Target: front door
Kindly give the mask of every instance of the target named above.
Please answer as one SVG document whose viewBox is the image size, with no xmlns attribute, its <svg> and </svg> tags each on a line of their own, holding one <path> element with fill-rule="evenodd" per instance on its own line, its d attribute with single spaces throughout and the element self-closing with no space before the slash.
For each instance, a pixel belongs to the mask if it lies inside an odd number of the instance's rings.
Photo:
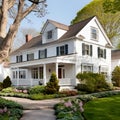
<svg viewBox="0 0 120 120">
<path fill-rule="evenodd" d="M 58 70 L 58 78 L 61 78 L 59 79 L 64 78 L 65 78 L 65 69 L 61 67 L 59 67 Z"/>
</svg>

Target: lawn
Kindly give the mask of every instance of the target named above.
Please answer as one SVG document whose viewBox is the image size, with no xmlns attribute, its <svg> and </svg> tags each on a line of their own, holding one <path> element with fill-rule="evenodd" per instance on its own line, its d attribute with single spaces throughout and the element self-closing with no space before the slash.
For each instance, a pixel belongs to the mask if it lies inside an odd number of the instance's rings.
<svg viewBox="0 0 120 120">
<path fill-rule="evenodd" d="M 84 114 L 87 120 L 120 120 L 120 95 L 115 95 L 115 96 L 104 98 L 98 98 L 97 100 L 89 101 L 89 102 L 85 104 L 84 109 L 85 109 Z"/>
</svg>

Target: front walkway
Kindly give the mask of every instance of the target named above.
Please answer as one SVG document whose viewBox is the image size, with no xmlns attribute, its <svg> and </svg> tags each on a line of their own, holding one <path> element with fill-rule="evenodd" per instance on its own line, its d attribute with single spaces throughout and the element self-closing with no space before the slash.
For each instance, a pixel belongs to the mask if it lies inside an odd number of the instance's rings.
<svg viewBox="0 0 120 120">
<path fill-rule="evenodd" d="M 20 120 L 56 120 L 56 118 L 54 114 L 54 111 L 53 106 L 61 101 L 60 100 L 60 99 L 43 100 L 35 101 L 36 100 L 31 100 L 23 98 L 9 97 L 3 97 L 3 98 L 14 101 L 22 105 L 24 109 L 23 116 Z"/>
</svg>

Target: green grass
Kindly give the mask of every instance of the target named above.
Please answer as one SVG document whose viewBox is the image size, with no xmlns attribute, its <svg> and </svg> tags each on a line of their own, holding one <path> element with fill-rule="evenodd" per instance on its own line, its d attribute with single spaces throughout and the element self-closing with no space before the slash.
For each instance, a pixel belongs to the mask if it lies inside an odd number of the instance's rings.
<svg viewBox="0 0 120 120">
<path fill-rule="evenodd" d="M 120 120 L 120 95 L 115 95 L 115 96 L 104 98 L 100 98 L 96 100 L 90 101 L 89 102 L 85 104 L 84 109 L 85 109 L 84 114 L 87 120 Z"/>
</svg>

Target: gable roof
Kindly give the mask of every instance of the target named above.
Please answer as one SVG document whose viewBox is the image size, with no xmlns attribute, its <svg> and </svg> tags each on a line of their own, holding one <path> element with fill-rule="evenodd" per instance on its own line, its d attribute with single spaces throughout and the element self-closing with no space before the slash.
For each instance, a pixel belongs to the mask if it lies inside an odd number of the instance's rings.
<svg viewBox="0 0 120 120">
<path fill-rule="evenodd" d="M 83 28 L 96 16 L 92 16 L 94 17 L 91 17 L 87 19 L 81 21 L 73 25 L 69 26 L 69 30 L 59 39 L 64 39 L 72 37 L 76 35 L 77 35 L 78 32 L 82 30 L 82 28 Z"/>
<path fill-rule="evenodd" d="M 47 20 L 46 24 L 47 23 L 48 25 L 48 22 L 52 23 L 54 25 L 59 28 L 67 30 L 67 32 L 61 37 L 57 40 L 49 43 L 46 43 L 42 44 L 42 35 L 40 35 L 31 39 L 30 41 L 26 43 L 15 51 L 10 54 L 13 54 L 19 52 L 22 50 L 24 50 L 32 48 L 39 47 L 45 45 L 47 45 L 60 42 L 60 41 L 64 41 L 68 40 L 68 39 L 73 37 L 74 38 L 78 33 L 79 32 L 95 17 L 94 15 L 93 17 L 91 17 L 85 20 L 79 22 L 73 25 L 67 26 L 65 25 L 52 20 Z M 45 27 L 44 25 L 43 29 Z"/>
</svg>

